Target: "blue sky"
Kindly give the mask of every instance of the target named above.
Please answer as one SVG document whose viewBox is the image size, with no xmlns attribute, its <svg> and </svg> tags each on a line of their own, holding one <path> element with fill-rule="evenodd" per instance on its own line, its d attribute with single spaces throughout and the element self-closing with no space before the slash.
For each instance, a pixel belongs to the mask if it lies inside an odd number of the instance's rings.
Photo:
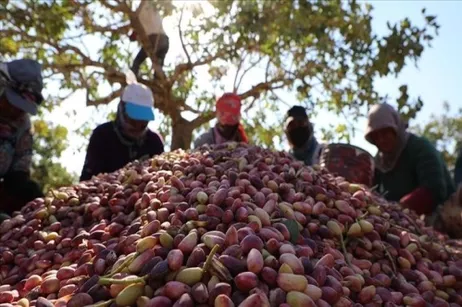
<svg viewBox="0 0 462 307">
<path fill-rule="evenodd" d="M 442 103 L 447 100 L 450 104 L 453 112 L 462 106 L 462 102 L 460 98 L 460 90 L 462 83 L 462 61 L 460 57 L 462 53 L 462 34 L 458 31 L 462 26 L 462 20 L 459 14 L 462 10 L 462 2 L 458 1 L 371 1 L 374 7 L 373 16 L 373 30 L 380 34 L 386 32 L 386 21 L 394 22 L 407 17 L 421 25 L 424 21 L 420 10 L 425 7 L 428 13 L 437 16 L 437 20 L 440 25 L 439 35 L 432 43 L 432 47 L 425 50 L 417 66 L 409 63 L 398 78 L 387 78 L 376 81 L 376 87 L 382 94 L 388 94 L 395 99 L 398 95 L 398 86 L 404 83 L 408 84 L 409 95 L 414 98 L 421 96 L 424 102 L 423 108 L 411 125 L 424 123 L 429 120 L 430 116 L 443 114 Z M 360 134 L 353 139 L 352 143 L 367 149 L 374 154 L 376 149 L 366 142 Z M 364 121 L 357 124 L 359 129 L 364 128 Z"/>
<path fill-rule="evenodd" d="M 462 19 L 459 14 L 462 10 L 462 1 L 371 1 L 374 7 L 373 16 L 373 30 L 382 35 L 386 29 L 386 21 L 394 22 L 406 17 L 410 18 L 412 22 L 423 23 L 421 9 L 425 7 L 427 12 L 437 16 L 437 21 L 441 26 L 439 35 L 432 43 L 433 47 L 425 50 L 417 68 L 412 63 L 406 67 L 398 79 L 392 78 L 377 80 L 376 85 L 380 92 L 394 98 L 398 97 L 398 86 L 404 83 L 408 84 L 410 96 L 415 98 L 420 95 L 425 103 L 415 122 L 422 123 L 426 122 L 432 114 L 437 115 L 444 111 L 441 106 L 443 101 L 449 101 L 454 111 L 462 106 L 459 95 L 462 84 L 462 64 L 459 55 L 462 55 L 462 35 L 459 31 L 462 27 Z M 91 116 L 95 123 L 101 123 L 106 120 L 105 116 L 109 110 L 115 110 L 117 102 L 112 103 L 96 112 L 94 108 L 85 108 L 85 96 L 83 92 L 76 92 L 73 96 L 63 103 L 63 107 L 52 114 L 50 119 L 66 126 L 71 130 L 79 126 Z M 79 174 L 84 160 L 85 150 L 79 153 L 76 149 L 84 149 L 86 145 L 86 141 L 71 135 L 71 148 L 63 154 L 62 161 L 70 170 Z M 356 125 L 359 132 L 352 140 L 352 144 L 362 147 L 374 154 L 376 149 L 366 142 L 360 132 L 366 123 L 360 120 Z M 317 117 L 312 119 L 317 127 L 325 126 L 329 123 L 342 120 L 322 111 Z M 176 33 L 176 31 L 168 21 L 163 21 L 167 32 Z M 76 112 L 77 116 L 70 118 L 66 112 Z M 176 43 L 172 42 L 171 50 L 182 50 L 174 47 Z M 151 127 L 156 130 L 157 124 L 152 123 Z M 172 61 L 175 57 L 170 54 Z M 135 51 L 137 46 L 133 45 Z"/>
<path fill-rule="evenodd" d="M 458 30 L 462 25 L 460 14 L 462 10 L 462 2 L 458 1 L 373 1 L 375 9 L 374 16 L 374 27 L 379 33 L 384 29 L 387 20 L 397 20 L 409 16 L 412 21 L 422 21 L 420 10 L 423 7 L 427 8 L 427 12 L 437 16 L 437 21 L 441 26 L 438 37 L 432 42 L 433 48 L 426 49 L 416 69 L 412 64 L 406 67 L 398 80 L 389 79 L 376 82 L 380 91 L 397 93 L 397 86 L 402 82 L 408 82 L 411 96 L 422 96 L 425 103 L 424 108 L 418 116 L 418 122 L 425 121 L 432 114 L 441 114 L 441 102 L 446 101 L 450 102 L 454 110 L 462 105 L 460 97 L 460 87 L 462 83 L 462 61 L 460 55 L 462 55 L 462 35 Z"/>
</svg>

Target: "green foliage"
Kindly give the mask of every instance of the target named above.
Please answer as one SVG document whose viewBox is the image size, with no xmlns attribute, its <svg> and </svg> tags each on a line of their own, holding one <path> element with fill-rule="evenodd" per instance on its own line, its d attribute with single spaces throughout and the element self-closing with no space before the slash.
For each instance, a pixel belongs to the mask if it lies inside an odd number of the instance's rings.
<svg viewBox="0 0 462 307">
<path fill-rule="evenodd" d="M 58 162 L 57 158 L 61 157 L 64 150 L 68 147 L 67 138 L 68 131 L 65 127 L 58 125 L 53 127 L 53 124 L 42 119 L 38 119 L 33 122 L 35 142 L 34 143 L 34 153 L 32 169 L 32 178 L 41 184 L 45 192 L 49 190 L 49 189 L 64 186 L 68 186 L 74 183 L 77 179 L 75 175 L 68 172 L 65 166 Z"/>
<path fill-rule="evenodd" d="M 252 105 L 254 112 L 243 118 L 243 125 L 250 143 L 268 148 L 277 149 L 282 149 L 282 143 L 287 141 L 284 138 L 283 123 L 275 122 L 277 123 L 272 123 L 268 115 L 269 114 L 275 114 L 278 110 L 277 103 L 276 103 L 270 99 L 264 99 L 266 100 L 261 100 Z M 248 110 L 244 109 L 244 114 L 247 114 Z"/>
<path fill-rule="evenodd" d="M 353 126 L 349 126 L 345 124 L 340 124 L 336 125 L 332 124 L 329 124 L 327 128 L 321 128 L 321 135 L 322 135 L 321 139 L 332 143 L 337 143 L 344 142 L 349 143 L 351 142 L 352 132 L 354 135 L 355 131 L 355 127 Z"/>
<path fill-rule="evenodd" d="M 339 114 L 343 113 L 353 122 L 366 106 L 387 99 L 380 96 L 373 85 L 375 78 L 398 75 L 407 63 L 416 63 L 439 29 L 434 17 L 423 12 L 424 26 L 416 26 L 407 19 L 388 25 L 389 31 L 383 38 L 372 30 L 372 5 L 357 1 L 321 1 L 315 2 L 304 0 L 270 1 L 226 0 L 206 2 L 191 8 L 187 2 L 165 1 L 153 2 L 165 16 L 170 16 L 176 22 L 183 52 L 172 64 L 167 63 L 162 81 L 154 81 L 150 63 L 144 63 L 139 81 L 152 88 L 155 98 L 155 106 L 162 114 L 161 132 L 165 136 L 171 136 L 170 149 L 189 148 L 194 132 L 203 130 L 214 117 L 215 95 L 231 90 L 239 94 L 244 102 L 244 123 L 251 139 L 255 143 L 270 147 L 282 141 L 282 114 L 290 107 L 276 98 L 283 92 L 293 92 L 296 97 L 290 104 L 298 103 L 311 106 L 313 111 L 325 109 Z M 88 105 L 106 104 L 119 97 L 125 82 L 125 73 L 138 49 L 137 44 L 129 42 L 128 33 L 135 28 L 139 41 L 149 53 L 150 43 L 134 13 L 135 4 L 127 0 L 113 1 L 65 0 L 61 1 L 19 0 L 0 5 L 0 53 L 10 57 L 29 55 L 44 63 L 45 75 L 59 84 L 60 92 L 52 94 L 57 102 L 76 89 L 86 89 Z M 407 94 L 407 85 L 402 85 L 398 105 L 411 119 L 422 106 L 421 99 L 411 102 Z M 348 140 L 344 122 L 333 128 L 335 136 Z M 270 112 L 281 116 L 274 122 L 266 120 Z"/>
<path fill-rule="evenodd" d="M 449 168 L 451 169 L 455 166 L 455 162 L 462 144 L 462 109 L 457 110 L 455 114 L 450 113 L 451 109 L 449 103 L 444 103 L 443 108 L 443 115 L 432 115 L 430 119 L 427 123 L 411 127 L 411 131 L 415 132 L 418 135 L 426 136 L 441 152 Z"/>
<path fill-rule="evenodd" d="M 288 229 L 290 234 L 290 241 L 295 244 L 296 244 L 297 241 L 300 234 L 300 232 L 298 224 L 295 220 L 291 220 L 287 219 L 288 220 L 284 220 L 283 223 Z"/>
</svg>

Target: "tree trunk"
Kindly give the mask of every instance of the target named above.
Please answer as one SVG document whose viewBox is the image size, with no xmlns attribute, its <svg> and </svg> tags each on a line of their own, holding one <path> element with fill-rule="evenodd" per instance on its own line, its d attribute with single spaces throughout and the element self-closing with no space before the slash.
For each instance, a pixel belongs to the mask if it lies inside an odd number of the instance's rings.
<svg viewBox="0 0 462 307">
<path fill-rule="evenodd" d="M 191 145 L 193 129 L 191 123 L 180 116 L 179 118 L 172 123 L 172 132 L 171 149 L 172 151 L 180 148 L 185 150 L 190 149 Z"/>
</svg>

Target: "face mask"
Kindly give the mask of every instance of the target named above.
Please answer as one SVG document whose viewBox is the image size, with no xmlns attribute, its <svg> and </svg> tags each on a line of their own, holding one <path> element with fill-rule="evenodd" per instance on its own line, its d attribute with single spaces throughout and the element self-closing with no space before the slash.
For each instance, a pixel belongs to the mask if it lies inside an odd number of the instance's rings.
<svg viewBox="0 0 462 307">
<path fill-rule="evenodd" d="M 130 138 L 137 139 L 143 137 L 146 132 L 148 123 L 146 121 L 145 125 L 134 125 L 132 124 L 132 120 L 129 119 L 128 116 L 124 110 L 123 105 L 124 104 L 119 104 L 117 118 L 123 131 L 124 135 Z"/>
<path fill-rule="evenodd" d="M 146 130 L 145 128 L 143 129 L 138 128 L 140 127 L 134 127 L 130 125 L 129 125 L 125 128 L 128 128 L 123 132 L 125 132 L 127 136 L 134 138 L 139 138 L 143 136 L 145 134 Z"/>
<path fill-rule="evenodd" d="M 238 126 L 236 125 L 220 125 L 222 124 L 218 125 L 218 129 L 220 133 L 224 138 L 229 139 L 233 137 L 237 130 Z"/>
<path fill-rule="evenodd" d="M 307 142 L 311 135 L 309 127 L 296 127 L 287 132 L 287 135 L 290 142 L 294 147 L 301 147 Z"/>
<path fill-rule="evenodd" d="M 124 124 L 125 131 L 124 131 L 129 137 L 136 138 L 142 137 L 145 133 L 147 128 L 147 122 L 137 123 L 135 124 L 125 113 L 124 116 Z"/>
<path fill-rule="evenodd" d="M 25 113 L 25 112 L 15 107 L 9 103 L 5 95 L 3 94 L 4 95 L 0 95 L 0 118 L 1 118 L 8 121 L 8 122 L 12 121 L 16 121 L 23 117 Z"/>
</svg>

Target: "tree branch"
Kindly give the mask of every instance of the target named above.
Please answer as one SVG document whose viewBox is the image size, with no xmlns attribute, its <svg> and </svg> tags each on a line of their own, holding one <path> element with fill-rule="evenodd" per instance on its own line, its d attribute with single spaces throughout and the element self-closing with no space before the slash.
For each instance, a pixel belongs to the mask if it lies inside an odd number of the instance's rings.
<svg viewBox="0 0 462 307">
<path fill-rule="evenodd" d="M 241 58 L 237 67 L 235 77 L 233 83 L 233 92 L 237 92 L 239 86 L 237 82 L 239 74 L 239 73 L 246 58 L 249 53 L 246 52 Z M 239 85 L 242 78 L 242 76 L 239 82 L 239 83 Z"/>
<path fill-rule="evenodd" d="M 290 103 L 289 103 L 283 99 L 277 94 L 276 94 L 274 89 L 272 89 L 270 90 L 273 95 L 277 97 L 277 99 L 283 103 L 284 105 L 289 106 L 290 106 Z"/>
<path fill-rule="evenodd" d="M 190 122 L 192 127 L 195 128 L 199 127 L 208 122 L 214 118 L 215 118 L 215 114 L 212 112 L 206 112 L 208 113 L 203 113 Z"/>
<path fill-rule="evenodd" d="M 265 72 L 265 83 L 269 85 L 273 83 L 277 83 L 284 80 L 281 75 L 273 81 L 268 81 L 270 65 L 272 61 L 271 62 L 271 58 L 268 58 L 268 61 L 266 65 Z M 254 99 L 252 101 L 247 107 L 245 111 L 243 112 L 248 112 L 254 105 L 258 98 L 260 97 L 260 93 L 257 93 L 259 94 L 253 96 Z M 277 86 L 269 88 L 268 91 L 271 91 L 274 95 L 274 90 L 282 87 L 285 85 L 279 86 Z M 260 57 L 260 58 L 255 64 L 255 65 L 259 63 L 263 58 L 264 57 Z M 250 70 L 252 66 L 248 68 Z M 277 95 L 276 96 L 279 98 Z"/>
<path fill-rule="evenodd" d="M 196 114 L 202 113 L 199 110 L 195 109 L 188 105 L 188 104 L 185 103 L 182 105 L 183 109 L 182 111 L 189 111 Z"/>
<path fill-rule="evenodd" d="M 191 63 L 183 63 L 179 64 L 175 67 L 175 71 L 170 79 L 170 84 L 172 85 L 178 80 L 179 76 L 187 71 L 192 71 L 193 68 L 200 66 L 209 64 L 216 60 L 221 58 L 228 53 L 222 49 L 221 51 L 219 51 L 214 55 L 210 55 L 204 58 Z"/>
<path fill-rule="evenodd" d="M 61 101 L 63 101 L 67 99 L 72 95 L 74 94 L 74 91 L 71 91 L 67 94 L 62 96 L 58 96 L 58 99 Z"/>
<path fill-rule="evenodd" d="M 268 80 L 270 64 L 271 64 L 271 58 L 269 58 L 266 66 L 265 73 L 265 81 L 258 84 L 253 87 L 247 91 L 239 95 L 243 99 L 249 97 L 253 97 L 257 100 L 260 96 L 261 92 L 268 91 L 273 91 L 284 87 L 288 85 L 293 83 L 296 78 L 295 77 L 291 78 L 287 78 L 287 77 L 283 75 L 279 75 L 272 80 Z M 282 84 L 276 85 L 276 84 L 282 82 Z M 253 100 L 252 104 L 255 102 Z"/>
<path fill-rule="evenodd" d="M 258 60 L 253 63 L 246 69 L 244 71 L 239 79 L 236 90 L 239 88 L 242 82 L 245 75 L 252 69 L 262 61 L 263 57 L 260 57 Z M 265 82 L 267 80 L 266 76 L 265 78 Z M 268 73 L 267 71 L 266 74 Z"/>
<path fill-rule="evenodd" d="M 118 90 L 113 92 L 107 96 L 103 98 L 95 99 L 97 100 L 91 100 L 89 97 L 89 93 L 87 89 L 87 106 L 96 106 L 110 103 L 112 101 L 120 97 L 122 93 L 122 88 Z"/>
<path fill-rule="evenodd" d="M 269 70 L 271 62 L 271 58 L 268 58 L 268 60 L 265 70 L 265 82 L 269 82 L 268 81 Z"/>
<path fill-rule="evenodd" d="M 100 62 L 92 60 L 91 58 L 83 53 L 81 49 L 75 46 L 66 44 L 61 46 L 56 42 L 49 41 L 41 37 L 37 36 L 33 36 L 21 30 L 2 30 L 0 33 L 5 34 L 8 36 L 12 36 L 17 35 L 21 36 L 21 39 L 24 40 L 26 39 L 31 42 L 37 42 L 48 45 L 56 50 L 57 54 L 63 53 L 67 51 L 72 51 L 78 55 L 82 58 L 82 63 L 78 65 L 76 64 L 55 64 L 56 66 L 61 67 L 69 67 L 66 65 L 70 65 L 71 67 L 75 67 L 92 66 L 104 68 L 106 66 Z M 49 65 L 51 67 L 55 65 Z"/>
<path fill-rule="evenodd" d="M 129 17 L 130 23 L 127 28 L 131 27 L 136 31 L 138 39 L 141 45 L 145 50 L 149 56 L 152 62 L 152 65 L 159 79 L 157 80 L 153 80 L 139 79 L 138 82 L 142 83 L 149 87 L 153 92 L 155 101 L 155 107 L 159 109 L 166 114 L 169 114 L 174 119 L 180 115 L 178 106 L 182 106 L 185 104 L 182 100 L 171 97 L 171 86 L 165 81 L 165 74 L 162 68 L 157 63 L 156 55 L 152 52 L 154 48 L 150 48 L 152 44 L 146 34 L 143 27 L 138 18 L 138 13 L 141 6 L 134 12 L 125 1 L 119 1 L 117 5 L 110 4 L 108 0 L 101 0 L 101 4 L 113 11 L 125 13 Z M 126 83 L 125 76 L 126 75 L 107 65 L 103 65 L 105 72 L 105 76 L 110 84 L 119 83 L 124 87 Z M 104 102 L 104 100 L 99 101 Z"/>
<path fill-rule="evenodd" d="M 239 95 L 242 99 L 244 99 L 250 97 L 254 97 L 259 98 L 261 93 L 260 92 L 273 90 L 280 89 L 292 83 L 294 81 L 291 79 L 287 79 L 283 77 L 279 77 L 274 79 L 267 82 L 262 82 L 257 84 L 247 91 Z M 278 83 L 282 83 L 283 84 L 276 85 L 274 84 Z"/>
<path fill-rule="evenodd" d="M 82 11 L 82 25 L 91 29 L 87 34 L 91 34 L 99 32 L 101 33 L 110 32 L 120 34 L 127 34 L 130 28 L 130 23 L 127 23 L 122 20 L 103 26 L 97 24 L 93 22 L 95 18 L 92 15 L 93 11 L 85 7 Z M 113 8 L 115 6 L 111 6 L 107 7 L 112 11 L 114 10 L 120 12 L 121 9 L 117 9 Z M 104 1 L 100 2 L 105 6 Z M 112 16 L 111 21 L 115 18 Z"/>
<path fill-rule="evenodd" d="M 114 11 L 119 12 L 123 12 L 128 13 L 126 12 L 131 11 L 129 7 L 126 2 L 118 0 L 117 3 L 119 4 L 115 5 L 110 4 L 108 0 L 100 0 L 100 3 L 104 6 Z"/>
<path fill-rule="evenodd" d="M 67 41 L 68 40 L 72 41 L 73 40 L 80 39 L 90 34 L 88 33 L 82 32 L 84 33 L 77 34 L 75 35 L 62 38 L 63 41 Z"/>
<path fill-rule="evenodd" d="M 118 26 L 115 24 L 110 25 L 104 27 L 93 24 L 91 25 L 94 31 L 92 31 L 92 33 L 99 32 L 103 33 L 106 32 L 111 32 L 119 34 L 128 34 L 129 30 L 130 30 L 131 26 L 130 24 L 126 24 L 119 26 Z M 111 27 L 116 26 L 118 27 L 113 28 Z"/>
<path fill-rule="evenodd" d="M 247 113 L 254 105 L 258 98 L 257 97 L 253 97 L 253 99 L 249 105 L 248 105 L 244 111 L 244 113 Z"/>
<path fill-rule="evenodd" d="M 180 107 L 185 106 L 185 102 L 181 99 L 175 97 L 171 97 L 168 91 L 166 92 L 165 88 L 156 80 L 139 78 L 137 82 L 144 84 L 152 90 L 154 97 L 154 106 L 161 111 L 166 114 L 170 115 L 172 119 L 177 118 L 180 114 Z M 111 70 L 106 72 L 105 76 L 111 84 L 118 83 L 122 85 L 122 87 L 126 85 L 126 79 L 125 74 L 118 71 L 114 69 L 106 68 Z"/>
<path fill-rule="evenodd" d="M 180 41 L 184 52 L 187 58 L 187 64 L 189 64 L 191 63 L 191 59 L 189 54 L 187 50 L 184 42 L 182 30 L 181 28 L 183 17 L 185 6 L 184 4 L 183 6 L 180 14 L 178 28 Z"/>
</svg>

